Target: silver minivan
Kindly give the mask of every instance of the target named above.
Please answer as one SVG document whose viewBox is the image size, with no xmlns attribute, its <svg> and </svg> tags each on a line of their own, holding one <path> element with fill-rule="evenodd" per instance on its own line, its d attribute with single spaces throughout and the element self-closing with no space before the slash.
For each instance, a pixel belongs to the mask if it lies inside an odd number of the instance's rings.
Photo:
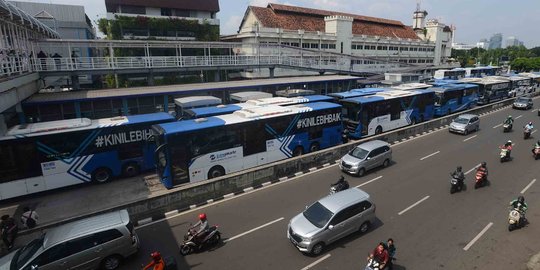
<svg viewBox="0 0 540 270">
<path fill-rule="evenodd" d="M 373 140 L 359 145 L 342 157 L 339 163 L 339 168 L 343 171 L 360 176 L 364 175 L 366 171 L 367 171 L 380 166 L 387 167 L 390 163 L 392 159 L 392 151 L 389 143 L 379 140 Z"/>
<path fill-rule="evenodd" d="M 367 232 L 375 220 L 375 205 L 371 202 L 370 197 L 367 193 L 357 188 L 351 188 L 328 196 L 321 199 L 310 206 L 303 212 L 292 218 L 288 225 L 287 236 L 290 241 L 302 252 L 311 254 L 315 256 L 321 254 L 325 246 L 350 234 L 357 231 L 363 233 Z"/>
<path fill-rule="evenodd" d="M 110 270 L 119 268 L 123 259 L 139 251 L 139 241 L 126 210 L 120 210 L 72 222 L 50 229 L 39 238 L 32 241 L 25 246 L 5 256 L 0 259 L 0 269 L 21 270 L 38 270 L 77 269 L 85 270 L 100 268 Z"/>
<path fill-rule="evenodd" d="M 468 135 L 470 132 L 479 130 L 479 126 L 480 120 L 478 115 L 472 114 L 462 114 L 457 117 L 458 118 L 453 119 L 449 127 L 449 132 L 454 133 L 459 133 L 464 135 Z"/>
</svg>

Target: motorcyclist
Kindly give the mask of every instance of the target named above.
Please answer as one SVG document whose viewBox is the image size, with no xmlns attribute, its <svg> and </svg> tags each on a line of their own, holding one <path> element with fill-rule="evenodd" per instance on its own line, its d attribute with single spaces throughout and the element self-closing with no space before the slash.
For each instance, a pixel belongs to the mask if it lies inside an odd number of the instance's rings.
<svg viewBox="0 0 540 270">
<path fill-rule="evenodd" d="M 511 140 L 508 140 L 501 148 L 501 149 L 505 149 L 507 150 L 506 155 L 506 157 L 510 157 L 511 149 L 512 151 L 512 144 L 513 144 Z"/>
<path fill-rule="evenodd" d="M 531 150 L 534 155 L 535 153 L 535 149 L 536 149 L 540 148 L 540 140 L 538 140 L 535 144 L 532 150 Z"/>
<path fill-rule="evenodd" d="M 477 172 L 478 173 L 476 174 L 481 173 L 483 177 L 483 181 L 484 180 L 487 178 L 488 174 L 487 164 L 485 161 L 481 163 L 480 167 L 478 167 Z"/>
<path fill-rule="evenodd" d="M 381 242 L 380 242 L 373 252 L 369 254 L 367 260 L 373 259 L 377 261 L 380 265 L 379 268 L 380 270 L 385 269 L 389 259 L 389 255 L 388 252 L 385 247 L 385 243 Z"/>
<path fill-rule="evenodd" d="M 193 238 L 195 243 L 200 244 L 206 235 L 207 232 L 209 228 L 209 224 L 205 213 L 201 213 L 198 217 L 199 217 L 199 221 L 193 225 L 190 229 L 190 230 L 195 229 L 193 233 Z"/>
<path fill-rule="evenodd" d="M 348 189 L 349 188 L 349 184 L 348 183 L 345 179 L 344 176 L 340 176 L 339 180 L 331 186 L 336 186 L 336 190 L 337 192 Z"/>
<path fill-rule="evenodd" d="M 513 208 L 517 209 L 523 214 L 525 214 L 526 210 L 527 210 L 528 206 L 525 201 L 524 196 L 518 196 L 518 198 L 510 202 L 510 204 Z"/>
<path fill-rule="evenodd" d="M 503 124 L 507 124 L 510 126 L 510 130 L 512 128 L 513 122 L 514 121 L 511 115 L 509 115 L 503 123 Z"/>
<path fill-rule="evenodd" d="M 526 131 L 531 132 L 532 129 L 534 128 L 532 122 L 530 122 L 524 127 Z"/>
<path fill-rule="evenodd" d="M 454 179 L 458 180 L 458 185 L 462 187 L 465 177 L 464 173 L 462 171 L 462 167 L 458 165 L 455 171 L 451 173 L 451 175 Z"/>
<path fill-rule="evenodd" d="M 165 264 L 161 255 L 159 252 L 155 251 L 156 252 L 152 252 L 150 256 L 151 256 L 152 260 L 149 264 L 144 267 L 143 270 L 151 270 L 149 269 L 156 270 L 162 270 L 165 268 Z"/>
</svg>

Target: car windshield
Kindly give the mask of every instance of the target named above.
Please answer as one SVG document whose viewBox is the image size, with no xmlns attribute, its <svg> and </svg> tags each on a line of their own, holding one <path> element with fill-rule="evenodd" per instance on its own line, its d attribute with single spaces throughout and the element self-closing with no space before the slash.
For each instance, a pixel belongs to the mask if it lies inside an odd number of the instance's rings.
<svg viewBox="0 0 540 270">
<path fill-rule="evenodd" d="M 25 264 L 30 260 L 43 244 L 44 239 L 42 236 L 41 238 L 31 241 L 30 243 L 18 250 L 14 256 L 10 266 L 10 269 L 22 269 Z"/>
<path fill-rule="evenodd" d="M 524 103 L 528 102 L 528 99 L 526 98 L 519 98 L 515 101 L 517 102 L 521 102 Z"/>
<path fill-rule="evenodd" d="M 314 225 L 319 228 L 321 228 L 325 226 L 332 217 L 333 213 L 317 201 L 316 203 L 307 208 L 303 213 L 304 217 Z"/>
<path fill-rule="evenodd" d="M 357 147 L 355 148 L 349 152 L 349 156 L 350 155 L 356 158 L 364 160 L 365 158 L 369 152 L 369 151 L 366 150 L 359 147 Z"/>
<path fill-rule="evenodd" d="M 470 121 L 469 120 L 468 118 L 457 117 L 459 118 L 454 119 L 455 124 L 456 123 L 462 124 L 466 124 Z"/>
</svg>

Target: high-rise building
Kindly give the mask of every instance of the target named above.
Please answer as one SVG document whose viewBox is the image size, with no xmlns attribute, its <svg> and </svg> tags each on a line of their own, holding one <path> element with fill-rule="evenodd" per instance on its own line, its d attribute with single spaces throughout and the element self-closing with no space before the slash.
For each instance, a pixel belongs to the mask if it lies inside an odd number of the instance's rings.
<svg viewBox="0 0 540 270">
<path fill-rule="evenodd" d="M 489 45 L 488 49 L 495 49 L 502 48 L 502 41 L 503 37 L 501 33 L 496 33 L 491 37 L 489 41 Z"/>
<path fill-rule="evenodd" d="M 215 41 L 219 40 L 219 21 L 216 17 L 217 12 L 219 12 L 219 4 L 218 0 L 183 0 L 179 1 L 163 0 L 155 0 L 151 1 L 143 0 L 105 0 L 107 15 L 107 19 L 100 22 L 100 30 L 106 33 L 109 38 L 116 39 L 144 39 L 151 38 L 173 40 L 196 40 Z"/>
<path fill-rule="evenodd" d="M 523 46 L 523 42 L 519 40 L 515 37 L 513 36 L 511 36 L 506 39 L 506 47 L 517 46 Z"/>
</svg>

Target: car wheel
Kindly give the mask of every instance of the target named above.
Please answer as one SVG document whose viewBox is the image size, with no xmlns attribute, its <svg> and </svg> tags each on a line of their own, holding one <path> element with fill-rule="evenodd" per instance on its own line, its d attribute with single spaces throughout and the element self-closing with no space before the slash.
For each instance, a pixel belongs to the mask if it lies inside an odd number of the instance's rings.
<svg viewBox="0 0 540 270">
<path fill-rule="evenodd" d="M 371 225 L 369 221 L 367 221 L 363 223 L 362 224 L 359 229 L 359 232 L 363 234 L 367 232 L 369 230 L 370 226 Z"/>
<path fill-rule="evenodd" d="M 324 244 L 322 243 L 316 243 L 318 244 L 314 245 L 311 251 L 311 255 L 316 256 L 320 255 L 323 252 L 324 248 Z"/>
<path fill-rule="evenodd" d="M 359 176 L 363 176 L 365 173 L 365 169 L 364 168 L 360 168 L 357 175 Z"/>
<path fill-rule="evenodd" d="M 466 128 L 465 127 L 464 134 L 464 135 L 468 135 L 469 133 L 468 129 Z"/>
<path fill-rule="evenodd" d="M 107 257 L 102 261 L 101 266 L 102 264 L 102 269 L 109 270 L 111 270 L 118 269 L 121 263 L 122 259 L 120 256 L 116 255 L 112 255 L 112 256 Z"/>
<path fill-rule="evenodd" d="M 390 162 L 389 159 L 387 159 L 383 162 L 382 166 L 384 167 L 388 167 Z"/>
</svg>

